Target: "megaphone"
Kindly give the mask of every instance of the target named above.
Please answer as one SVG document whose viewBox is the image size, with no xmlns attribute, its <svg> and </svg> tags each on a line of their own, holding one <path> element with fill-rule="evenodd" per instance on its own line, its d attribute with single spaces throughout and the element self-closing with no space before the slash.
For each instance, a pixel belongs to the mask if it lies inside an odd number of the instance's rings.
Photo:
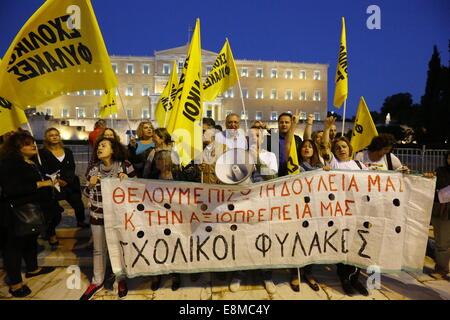
<svg viewBox="0 0 450 320">
<path fill-rule="evenodd" d="M 222 183 L 230 185 L 244 184 L 248 184 L 252 183 L 251 178 L 252 174 L 255 169 L 255 161 L 253 156 L 247 151 L 243 149 L 230 149 L 222 154 L 217 160 L 215 166 L 215 173 L 217 177 Z"/>
</svg>

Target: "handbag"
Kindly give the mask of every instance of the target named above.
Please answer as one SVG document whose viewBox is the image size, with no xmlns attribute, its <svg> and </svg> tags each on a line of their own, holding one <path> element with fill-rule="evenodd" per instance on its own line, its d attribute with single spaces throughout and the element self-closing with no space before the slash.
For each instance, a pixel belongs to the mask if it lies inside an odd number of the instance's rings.
<svg viewBox="0 0 450 320">
<path fill-rule="evenodd" d="M 28 203 L 18 206 L 10 204 L 11 211 L 12 211 L 14 230 L 14 234 L 19 237 L 34 235 L 38 235 L 44 231 L 45 225 L 45 221 L 42 209 L 38 204 L 34 203 Z"/>
</svg>

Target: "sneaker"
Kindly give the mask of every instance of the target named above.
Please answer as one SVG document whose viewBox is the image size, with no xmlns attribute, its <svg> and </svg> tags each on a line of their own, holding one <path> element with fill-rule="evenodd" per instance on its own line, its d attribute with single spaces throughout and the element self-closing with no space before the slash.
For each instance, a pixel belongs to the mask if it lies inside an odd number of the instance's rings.
<svg viewBox="0 0 450 320">
<path fill-rule="evenodd" d="M 231 292 L 235 292 L 239 291 L 240 287 L 241 279 L 237 278 L 233 278 L 230 283 L 229 288 Z"/>
<path fill-rule="evenodd" d="M 270 294 L 274 294 L 276 291 L 276 286 L 273 281 L 274 280 L 268 279 L 266 280 L 264 280 L 264 284 L 266 291 Z"/>
<path fill-rule="evenodd" d="M 90 300 L 94 294 L 101 290 L 103 288 L 103 284 L 99 285 L 91 284 L 86 290 L 84 294 L 81 296 L 80 300 Z"/>
<path fill-rule="evenodd" d="M 42 267 L 40 271 L 36 273 L 34 273 L 26 272 L 25 277 L 28 278 L 34 277 L 40 275 L 47 274 L 53 272 L 55 269 L 55 267 Z"/>
<path fill-rule="evenodd" d="M 290 282 L 291 289 L 295 292 L 299 292 L 300 290 L 300 286 L 299 281 L 297 277 L 293 278 L 292 278 Z"/>
<path fill-rule="evenodd" d="M 28 296 L 32 292 L 28 286 L 27 285 L 23 285 L 21 288 L 13 291 L 10 287 L 9 292 L 9 293 L 15 297 L 20 298 L 22 298 Z"/>
<path fill-rule="evenodd" d="M 120 299 L 124 299 L 127 296 L 128 292 L 127 284 L 126 284 L 125 280 L 120 280 L 118 284 L 118 295 Z"/>
<path fill-rule="evenodd" d="M 156 275 L 158 276 L 155 276 L 151 284 L 151 290 L 154 291 L 158 290 L 158 289 L 160 285 L 161 279 L 161 275 Z"/>
</svg>

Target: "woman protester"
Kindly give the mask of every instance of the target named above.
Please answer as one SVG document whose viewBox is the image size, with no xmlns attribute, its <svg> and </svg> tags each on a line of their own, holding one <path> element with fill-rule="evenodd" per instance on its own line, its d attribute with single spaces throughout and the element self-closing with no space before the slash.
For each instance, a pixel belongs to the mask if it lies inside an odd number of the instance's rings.
<svg viewBox="0 0 450 320">
<path fill-rule="evenodd" d="M 159 171 L 156 167 L 156 163 L 154 162 L 154 158 L 157 152 L 163 150 L 167 150 L 172 151 L 173 147 L 173 143 L 171 137 L 166 128 L 158 128 L 154 130 L 153 139 L 155 143 L 155 147 L 151 148 L 148 153 L 145 164 L 142 177 L 145 178 L 157 179 L 159 175 Z M 175 157 L 172 159 L 174 163 L 178 164 L 180 163 L 178 159 L 178 155 L 175 151 L 171 154 Z"/>
<path fill-rule="evenodd" d="M 104 217 L 101 188 L 101 179 L 113 177 L 120 178 L 135 177 L 135 172 L 133 166 L 126 159 L 126 148 L 116 140 L 108 138 L 98 140 L 94 149 L 95 163 L 88 168 L 88 173 L 86 177 L 87 183 L 85 191 L 90 200 L 90 221 L 93 238 L 94 247 L 93 252 L 94 275 L 90 285 L 79 300 L 88 300 L 97 292 L 103 288 L 106 270 L 107 257 L 108 253 L 104 223 Z M 128 289 L 124 278 L 118 279 L 118 294 L 119 298 L 123 298 L 127 295 Z"/>
<path fill-rule="evenodd" d="M 37 254 L 37 244 L 38 230 L 30 232 L 19 232 L 20 222 L 14 212 L 19 210 L 28 215 L 42 211 L 44 216 L 52 216 L 55 206 L 52 190 L 55 182 L 45 177 L 37 161 L 38 151 L 33 137 L 26 132 L 12 134 L 2 147 L 0 155 L 0 183 L 3 201 L 7 206 L 8 210 L 0 212 L 7 227 L 4 248 L 4 262 L 10 286 L 9 293 L 16 297 L 25 297 L 32 293 L 30 288 L 22 282 L 21 267 L 22 257 L 25 261 L 27 271 L 24 277 L 29 278 L 52 272 L 54 267 L 38 267 Z"/>
<path fill-rule="evenodd" d="M 129 155 L 129 159 L 136 171 L 137 177 L 142 177 L 144 167 L 148 154 L 146 151 L 150 148 L 155 147 L 155 142 L 153 141 L 153 137 L 154 127 L 150 121 L 142 121 L 138 126 L 136 132 L 138 139 L 137 141 L 134 137 L 131 137 L 131 140 L 128 146 Z"/>
<path fill-rule="evenodd" d="M 61 193 L 57 194 L 58 200 L 66 200 L 72 207 L 74 209 L 78 227 L 85 228 L 89 226 L 85 221 L 85 210 L 82 198 L 80 182 L 79 178 L 75 173 L 75 161 L 72 151 L 64 146 L 61 140 L 60 132 L 55 128 L 48 128 L 44 134 L 44 139 L 43 143 L 44 147 L 40 151 L 40 156 L 45 174 L 52 174 L 59 171 L 59 176 L 58 181 L 61 188 Z"/>
<path fill-rule="evenodd" d="M 358 170 L 369 170 L 364 164 L 357 160 L 352 160 L 351 156 L 353 152 L 352 147 L 346 137 L 340 137 L 335 139 L 334 139 L 331 145 L 331 150 L 327 148 L 327 152 L 331 160 L 330 161 L 329 166 L 333 169 Z M 340 263 L 337 266 L 337 273 L 341 283 L 344 293 L 350 296 L 354 295 L 354 289 L 361 294 L 365 296 L 369 296 L 369 293 L 365 286 L 358 280 L 360 273 L 360 268 Z M 325 120 L 325 129 L 323 138 L 325 146 L 328 146 L 329 142 L 329 131 L 335 120 L 332 116 Z"/>
</svg>

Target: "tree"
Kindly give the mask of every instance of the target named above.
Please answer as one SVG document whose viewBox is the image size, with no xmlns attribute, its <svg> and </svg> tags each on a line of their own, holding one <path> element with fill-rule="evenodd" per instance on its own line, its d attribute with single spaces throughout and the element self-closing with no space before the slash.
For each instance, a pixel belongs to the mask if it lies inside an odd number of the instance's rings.
<svg viewBox="0 0 450 320">
<path fill-rule="evenodd" d="M 381 109 L 381 115 L 383 122 L 389 112 L 391 119 L 392 124 L 393 123 L 410 125 L 414 122 L 415 114 L 417 111 L 417 107 L 413 104 L 412 97 L 410 93 L 399 93 L 390 96 L 386 98 Z"/>
</svg>

